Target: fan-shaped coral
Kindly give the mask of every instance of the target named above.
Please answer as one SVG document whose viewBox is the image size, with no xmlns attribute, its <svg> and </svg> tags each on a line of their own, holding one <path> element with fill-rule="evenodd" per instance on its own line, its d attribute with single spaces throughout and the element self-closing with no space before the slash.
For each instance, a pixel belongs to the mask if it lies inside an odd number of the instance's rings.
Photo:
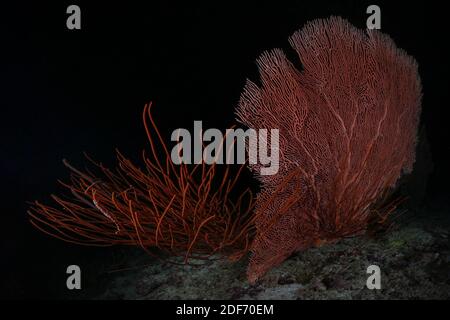
<svg viewBox="0 0 450 320">
<path fill-rule="evenodd" d="M 421 86 L 415 60 L 398 48 L 389 37 L 377 31 L 362 32 L 340 17 L 312 21 L 289 38 L 289 42 L 298 54 L 304 69 L 299 71 L 286 57 L 282 51 L 277 49 L 265 53 L 257 60 L 262 83 L 261 88 L 249 81 L 242 95 L 237 111 L 238 120 L 247 126 L 256 129 L 280 128 L 280 172 L 273 176 L 258 176 L 263 189 L 257 197 L 256 214 L 257 235 L 252 246 L 252 256 L 248 271 L 249 279 L 253 281 L 295 251 L 304 249 L 314 245 L 365 232 L 369 223 L 378 217 L 385 218 L 374 207 L 387 191 L 394 186 L 401 173 L 411 171 L 414 161 L 416 134 L 420 112 Z M 257 174 L 260 166 L 254 165 L 251 169 Z M 384 214 L 393 211 L 391 206 Z"/>
</svg>

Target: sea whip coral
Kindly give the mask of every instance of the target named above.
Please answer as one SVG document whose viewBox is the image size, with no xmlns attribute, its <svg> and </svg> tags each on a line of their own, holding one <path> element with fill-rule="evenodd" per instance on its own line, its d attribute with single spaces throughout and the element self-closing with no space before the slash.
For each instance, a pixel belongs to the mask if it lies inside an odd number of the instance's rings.
<svg viewBox="0 0 450 320">
<path fill-rule="evenodd" d="M 262 184 L 262 190 L 257 197 L 256 210 L 256 237 L 251 247 L 252 255 L 248 270 L 249 281 L 254 281 L 271 268 L 281 262 L 295 251 L 348 236 L 364 233 L 372 221 L 385 218 L 395 207 L 395 203 L 380 212 L 376 206 L 388 190 L 394 186 L 401 174 L 412 170 L 415 154 L 416 135 L 421 106 L 421 86 L 415 60 L 397 47 L 389 37 L 377 31 L 358 30 L 342 18 L 333 17 L 310 22 L 290 37 L 289 42 L 300 58 L 304 70 L 298 70 L 279 49 L 264 53 L 257 61 L 262 83 L 260 87 L 248 80 L 237 109 L 238 120 L 246 126 L 257 129 L 280 128 L 280 169 L 276 176 L 258 176 L 259 165 L 250 166 Z"/>
<path fill-rule="evenodd" d="M 73 243 L 93 246 L 126 245 L 138 245 L 150 254 L 154 254 L 150 249 L 155 247 L 172 256 L 182 256 L 186 264 L 192 259 L 206 259 L 214 255 L 237 259 L 247 253 L 253 232 L 252 195 L 248 188 L 233 197 L 229 196 L 235 187 L 244 165 L 236 172 L 232 171 L 228 165 L 219 175 L 216 164 L 208 165 L 204 163 L 192 166 L 173 164 L 166 146 L 150 112 L 151 103 L 144 108 L 143 119 L 150 145 L 151 157 L 143 156 L 145 166 L 144 170 L 135 165 L 118 152 L 118 169 L 111 170 L 91 160 L 99 172 L 95 174 L 89 171 L 82 172 L 64 161 L 72 174 L 71 184 L 61 183 L 72 193 L 65 197 L 52 196 L 56 203 L 51 206 L 42 204 L 36 201 L 29 211 L 31 223 L 40 230 L 54 237 Z M 157 151 L 157 141 L 162 149 L 162 155 Z"/>
</svg>

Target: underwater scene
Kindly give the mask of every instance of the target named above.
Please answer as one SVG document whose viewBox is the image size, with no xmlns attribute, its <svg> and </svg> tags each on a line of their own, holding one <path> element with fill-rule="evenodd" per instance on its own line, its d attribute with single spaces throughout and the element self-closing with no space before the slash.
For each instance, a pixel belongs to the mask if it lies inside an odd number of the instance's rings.
<svg viewBox="0 0 450 320">
<path fill-rule="evenodd" d="M 4 183 L 1 279 L 2 300 L 168 300 L 171 315 L 210 318 L 216 316 L 275 316 L 283 308 L 276 301 L 289 300 L 292 308 L 301 300 L 446 300 L 450 299 L 450 157 L 448 54 L 442 34 L 447 28 L 439 9 L 424 2 L 317 1 L 312 2 L 179 5 L 167 2 L 125 3 L 104 5 L 82 2 L 52 4 L 43 2 L 7 6 L 7 57 L 2 65 L 2 93 L 6 112 L 2 169 Z"/>
</svg>

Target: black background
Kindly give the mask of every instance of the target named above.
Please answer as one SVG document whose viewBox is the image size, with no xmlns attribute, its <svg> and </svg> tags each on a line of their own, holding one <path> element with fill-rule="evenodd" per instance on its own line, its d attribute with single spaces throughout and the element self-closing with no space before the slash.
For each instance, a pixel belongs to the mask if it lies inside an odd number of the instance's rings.
<svg viewBox="0 0 450 320">
<path fill-rule="evenodd" d="M 447 36 L 448 28 L 440 2 L 397 2 L 389 4 L 378 1 L 307 1 L 242 3 L 233 5 L 178 6 L 170 2 L 163 4 L 140 4 L 127 2 L 94 4 L 90 1 L 62 1 L 52 4 L 38 1 L 31 3 L 19 2 L 13 5 L 2 5 L 2 48 L 1 81 L 2 138 L 0 159 L 2 183 L 2 213 L 0 289 L 2 296 L 28 298 L 76 298 L 78 294 L 65 290 L 65 268 L 70 264 L 79 264 L 92 275 L 86 289 L 101 285 L 101 268 L 97 261 L 108 261 L 111 251 L 79 247 L 50 238 L 31 227 L 27 219 L 27 201 L 48 200 L 49 194 L 58 192 L 57 179 L 67 180 L 68 174 L 60 159 L 66 158 L 79 167 L 85 163 L 82 151 L 109 165 L 115 164 L 114 148 L 118 148 L 132 159 L 138 159 L 141 150 L 147 146 L 141 119 L 142 106 L 151 99 L 154 103 L 154 115 L 166 137 L 177 127 L 191 128 L 194 120 L 203 120 L 204 127 L 228 128 L 233 122 L 234 110 L 246 79 L 258 80 L 255 60 L 263 51 L 277 47 L 284 49 L 292 60 L 298 59 L 286 39 L 307 21 L 339 14 L 357 27 L 365 28 L 367 5 L 378 4 L 382 12 L 382 31 L 390 35 L 398 45 L 417 59 L 424 90 L 422 121 L 427 127 L 435 167 L 428 190 L 429 202 L 449 196 L 449 129 L 447 113 L 449 98 Z M 77 3 L 81 8 L 81 30 L 67 30 L 66 25 L 66 7 Z"/>
</svg>

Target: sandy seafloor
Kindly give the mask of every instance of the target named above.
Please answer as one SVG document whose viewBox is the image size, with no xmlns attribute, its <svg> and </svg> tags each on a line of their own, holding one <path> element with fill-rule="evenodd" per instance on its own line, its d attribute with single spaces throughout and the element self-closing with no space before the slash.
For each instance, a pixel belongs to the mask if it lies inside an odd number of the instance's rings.
<svg viewBox="0 0 450 320">
<path fill-rule="evenodd" d="M 337 243 L 296 253 L 279 266 L 271 270 L 255 284 L 249 284 L 246 278 L 247 258 L 234 263 L 222 260 L 207 262 L 200 266 L 180 266 L 157 260 L 150 259 L 139 251 L 126 254 L 126 260 L 120 267 L 133 267 L 133 269 L 111 273 L 102 281 L 103 285 L 102 293 L 89 298 L 100 299 L 231 299 L 237 300 L 242 299 L 386 299 L 450 299 L 450 222 L 449 213 L 441 212 L 415 214 L 413 218 L 408 218 L 398 222 L 393 230 L 377 238 L 362 237 L 345 239 Z M 366 286 L 368 265 L 378 265 L 381 270 L 381 290 L 369 290 Z"/>
</svg>

